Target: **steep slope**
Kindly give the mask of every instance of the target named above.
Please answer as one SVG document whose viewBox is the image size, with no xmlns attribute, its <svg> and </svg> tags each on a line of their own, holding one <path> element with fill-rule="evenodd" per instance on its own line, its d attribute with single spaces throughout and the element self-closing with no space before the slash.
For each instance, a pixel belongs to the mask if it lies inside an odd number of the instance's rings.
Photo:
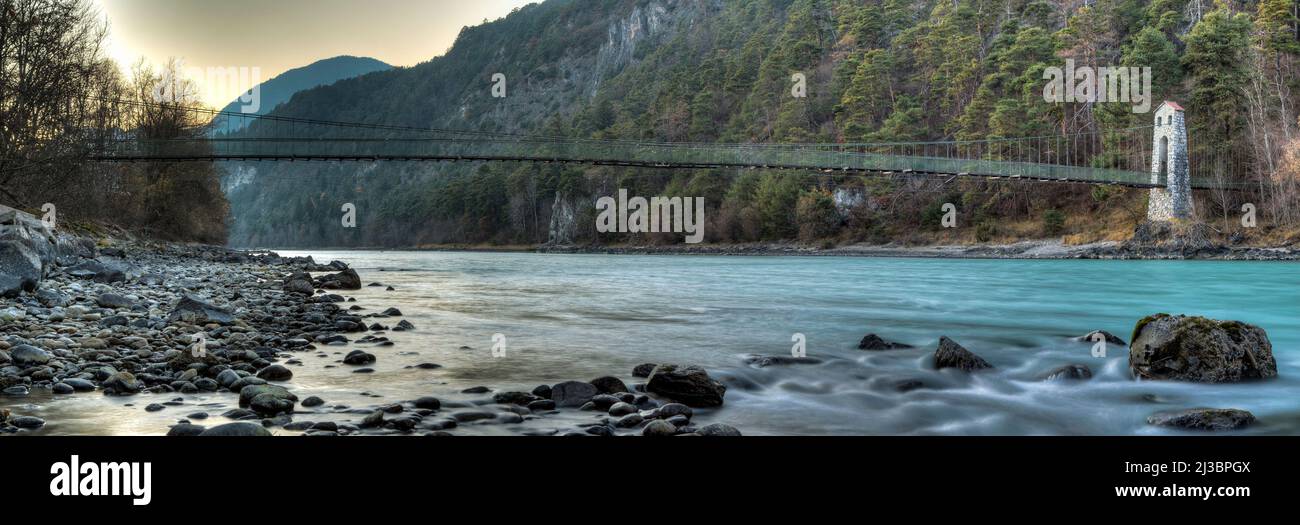
<svg viewBox="0 0 1300 525">
<path fill-rule="evenodd" d="M 276 115 L 340 121 L 528 132 L 564 122 L 600 90 L 601 86 L 670 36 L 678 34 L 716 10 L 720 2 L 687 0 L 626 0 L 615 2 L 552 0 L 523 7 L 502 20 L 463 29 L 449 53 L 419 65 L 371 74 L 300 92 L 274 111 Z M 493 234 L 500 224 L 495 219 L 464 226 L 460 217 L 434 210 L 443 206 L 475 206 L 474 202 L 457 202 L 439 189 L 449 184 L 460 188 L 478 167 L 466 165 L 345 164 L 232 164 L 234 184 L 227 189 L 232 203 L 232 246 L 399 245 L 433 242 L 510 240 Z M 339 228 L 340 206 L 346 202 L 357 204 L 361 218 L 356 229 Z M 491 97 L 492 78 L 497 72 L 506 75 L 507 98 Z M 548 208 L 553 186 L 534 193 L 533 210 Z M 498 196 L 483 195 L 475 212 L 500 204 Z M 303 178 L 310 179 L 311 192 L 304 189 Z M 545 224 L 541 217 L 533 217 L 531 222 Z"/>
<path fill-rule="evenodd" d="M 302 92 L 276 110 L 276 114 L 302 118 L 619 139 L 744 142 L 905 142 L 1098 133 L 1150 125 L 1150 115 L 1131 113 L 1131 104 L 1055 103 L 1043 98 L 1043 68 L 1065 64 L 1149 66 L 1153 71 L 1151 98 L 1193 101 L 1188 123 L 1202 147 L 1258 151 L 1249 133 L 1283 133 L 1296 123 L 1298 50 L 1293 22 L 1261 1 L 1258 17 L 1272 40 L 1252 38 L 1255 15 L 1227 5 L 1206 12 L 1186 0 L 1104 0 L 1060 3 L 1041 0 L 547 0 L 480 27 L 465 28 L 448 54 L 414 67 L 381 72 Z M 232 191 L 232 244 L 268 246 L 409 246 L 430 243 L 540 243 L 555 238 L 581 242 L 680 242 L 680 236 L 626 237 L 593 234 L 590 215 L 593 198 L 625 188 L 635 195 L 703 196 L 707 203 L 706 240 L 729 242 L 794 239 L 810 242 L 876 241 L 965 242 L 1068 236 L 1077 243 L 1110 238 L 1131 231 L 1145 208 L 1144 192 L 1068 185 L 931 180 L 732 170 L 668 171 L 502 164 L 297 164 L 241 165 L 247 184 Z M 1223 193 L 1205 206 L 1208 215 L 1239 209 L 1245 194 Z M 953 230 L 939 227 L 945 203 L 957 203 L 964 220 Z M 357 205 L 357 228 L 340 227 L 340 206 Z M 791 97 L 791 77 L 797 73 L 807 79 L 807 98 Z M 506 75 L 508 97 L 491 98 L 492 77 Z M 1110 154 L 1087 159 L 1091 165 L 1109 166 L 1126 156 Z M 1252 160 L 1258 167 L 1277 160 L 1266 152 Z M 1264 168 L 1232 175 L 1267 179 Z M 1280 78 L 1276 89 L 1250 78 Z M 1244 122 L 1251 114 L 1267 115 L 1264 122 Z M 566 220 L 552 225 L 552 210 Z"/>
</svg>

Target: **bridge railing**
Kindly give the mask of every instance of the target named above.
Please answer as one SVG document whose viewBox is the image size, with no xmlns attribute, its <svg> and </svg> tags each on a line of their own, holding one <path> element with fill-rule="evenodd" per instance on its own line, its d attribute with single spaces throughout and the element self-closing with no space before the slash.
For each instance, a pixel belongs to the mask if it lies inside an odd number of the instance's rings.
<svg viewBox="0 0 1300 525">
<path fill-rule="evenodd" d="M 197 140 L 121 140 L 110 143 L 105 151 L 96 153 L 100 159 L 139 160 L 331 160 L 361 159 L 390 160 L 479 160 L 565 162 L 611 165 L 690 168 L 731 167 L 833 171 L 966 175 L 1134 185 L 1149 185 L 1151 175 L 1143 171 L 977 158 L 948 158 L 935 156 L 877 153 L 862 145 L 807 145 L 658 143 L 464 138 L 357 137 L 353 138 L 265 138 L 252 137 Z"/>
</svg>

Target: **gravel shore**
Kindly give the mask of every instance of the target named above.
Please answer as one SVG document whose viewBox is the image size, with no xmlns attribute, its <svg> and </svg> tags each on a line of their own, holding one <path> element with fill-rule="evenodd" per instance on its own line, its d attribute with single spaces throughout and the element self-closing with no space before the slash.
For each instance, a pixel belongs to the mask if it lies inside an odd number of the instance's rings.
<svg viewBox="0 0 1300 525">
<path fill-rule="evenodd" d="M 246 252 L 206 246 L 125 242 L 97 249 L 93 243 L 61 240 L 59 245 L 77 246 L 78 256 L 60 255 L 34 289 L 0 298 L 0 406 L 20 404 L 27 396 L 94 396 L 130 396 L 143 411 L 179 410 L 167 435 L 266 435 L 275 434 L 336 435 L 385 434 L 452 435 L 469 425 L 500 425 L 511 433 L 558 435 L 734 435 L 740 432 L 724 424 L 694 425 L 693 411 L 721 406 L 726 388 L 698 367 L 647 365 L 619 373 L 629 380 L 644 379 L 629 386 L 616 375 L 538 386 L 529 392 L 496 391 L 485 386 L 448 401 L 413 391 L 405 400 L 379 400 L 368 406 L 348 406 L 294 393 L 294 368 L 325 365 L 341 374 L 364 373 L 392 349 L 386 332 L 432 328 L 413 326 L 394 308 L 359 304 L 346 294 L 363 286 L 357 273 L 338 260 L 324 265 L 307 258 L 286 258 L 270 252 Z M 18 434 L 42 428 L 47 422 L 32 415 L 0 411 L 0 434 Z M 228 394 L 228 407 L 197 406 L 187 395 Z M 561 415 L 556 425 L 523 425 L 524 421 Z"/>
</svg>

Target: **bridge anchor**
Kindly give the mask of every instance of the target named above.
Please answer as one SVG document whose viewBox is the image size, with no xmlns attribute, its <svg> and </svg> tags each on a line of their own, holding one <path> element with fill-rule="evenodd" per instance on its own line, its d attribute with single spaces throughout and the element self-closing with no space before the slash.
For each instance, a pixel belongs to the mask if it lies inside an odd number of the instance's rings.
<svg viewBox="0 0 1300 525">
<path fill-rule="evenodd" d="M 1187 139 L 1183 108 L 1175 102 L 1165 101 L 1156 110 L 1153 137 L 1153 150 L 1151 183 L 1158 186 L 1151 189 L 1148 208 L 1148 220 L 1155 221 L 1191 220 L 1193 213 Z"/>
</svg>

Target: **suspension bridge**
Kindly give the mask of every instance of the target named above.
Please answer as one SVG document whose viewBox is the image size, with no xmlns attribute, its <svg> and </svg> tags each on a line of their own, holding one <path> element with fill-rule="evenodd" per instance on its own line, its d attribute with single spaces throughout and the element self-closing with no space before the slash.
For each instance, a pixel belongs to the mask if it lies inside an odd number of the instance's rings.
<svg viewBox="0 0 1300 525">
<path fill-rule="evenodd" d="M 266 161 L 484 161 L 562 163 L 608 166 L 680 169 L 727 168 L 801 170 L 825 173 L 862 173 L 892 175 L 926 175 L 1113 185 L 1153 189 L 1153 200 L 1172 198 L 1173 215 L 1182 216 L 1190 209 L 1190 189 L 1232 189 L 1242 178 L 1234 175 L 1245 166 L 1232 152 L 1188 148 L 1181 107 L 1168 101 L 1157 110 L 1153 125 L 1125 129 L 1034 137 L 958 141 L 867 143 L 811 143 L 787 144 L 663 142 L 649 141 L 580 139 L 537 135 L 329 121 L 156 105 L 152 108 L 194 112 L 196 121 L 209 122 L 207 133 L 191 138 L 152 139 L 137 132 L 126 132 L 97 144 L 88 156 L 94 162 Z"/>
</svg>

